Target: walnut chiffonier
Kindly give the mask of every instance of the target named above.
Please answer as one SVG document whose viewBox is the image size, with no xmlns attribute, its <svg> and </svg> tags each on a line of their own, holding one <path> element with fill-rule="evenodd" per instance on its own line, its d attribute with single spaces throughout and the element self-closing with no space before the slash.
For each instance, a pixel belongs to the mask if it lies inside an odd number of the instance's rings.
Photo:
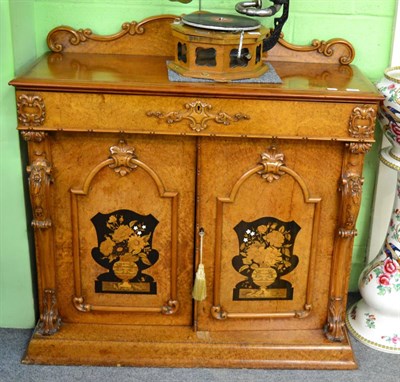
<svg viewBox="0 0 400 382">
<path fill-rule="evenodd" d="M 355 52 L 346 40 L 313 41 L 311 46 L 295 46 L 282 39 L 266 56 L 282 83 L 204 82 L 170 82 L 166 62 L 173 58 L 175 49 L 169 26 L 175 17 L 166 15 L 124 24 L 120 32 L 106 37 L 64 26 L 52 30 L 47 37 L 50 51 L 38 60 L 29 71 L 10 82 L 16 89 L 18 128 L 28 150 L 27 176 L 33 215 L 40 318 L 24 358 L 24 363 L 199 367 L 355 369 L 356 365 L 344 321 L 352 248 L 363 187 L 362 163 L 374 140 L 375 117 L 381 96 L 359 70 L 350 64 Z M 205 265 L 206 297 L 200 302 L 191 298 L 195 274 L 200 263 Z"/>
</svg>

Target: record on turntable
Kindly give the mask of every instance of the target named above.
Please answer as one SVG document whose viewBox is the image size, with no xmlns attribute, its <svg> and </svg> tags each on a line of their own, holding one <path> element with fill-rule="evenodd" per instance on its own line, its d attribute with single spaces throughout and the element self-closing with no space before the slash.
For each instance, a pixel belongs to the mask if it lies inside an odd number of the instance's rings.
<svg viewBox="0 0 400 382">
<path fill-rule="evenodd" d="M 194 27 L 207 29 L 211 30 L 228 31 L 246 31 L 255 30 L 259 28 L 260 24 L 257 20 L 242 16 L 237 15 L 233 15 L 214 13 L 191 13 L 182 17 L 183 24 L 188 25 Z"/>
</svg>

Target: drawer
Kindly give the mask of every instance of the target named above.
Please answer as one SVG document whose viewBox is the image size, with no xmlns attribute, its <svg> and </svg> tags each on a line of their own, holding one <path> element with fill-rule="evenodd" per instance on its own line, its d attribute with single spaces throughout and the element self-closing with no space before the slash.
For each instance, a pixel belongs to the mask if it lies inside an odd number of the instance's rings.
<svg viewBox="0 0 400 382">
<path fill-rule="evenodd" d="M 288 100 L 252 100 L 209 98 L 172 97 L 75 93 L 40 92 L 34 94 L 40 102 L 41 107 L 32 108 L 20 103 L 18 109 L 20 130 L 28 127 L 40 130 L 48 130 L 142 133 L 149 134 L 242 137 L 269 137 L 352 141 L 356 140 L 373 141 L 373 134 L 376 106 L 351 103 L 341 103 Z M 29 112 L 42 114 L 41 122 L 27 125 L 22 117 Z M 369 134 L 360 136 L 356 133 L 349 134 L 349 122 L 359 128 L 372 130 Z M 34 95 L 17 92 L 17 101 Z"/>
</svg>

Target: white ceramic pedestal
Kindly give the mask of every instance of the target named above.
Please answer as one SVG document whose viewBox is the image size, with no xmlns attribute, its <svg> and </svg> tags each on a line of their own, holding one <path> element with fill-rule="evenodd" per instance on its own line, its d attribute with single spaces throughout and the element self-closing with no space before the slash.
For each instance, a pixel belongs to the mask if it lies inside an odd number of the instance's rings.
<svg viewBox="0 0 400 382">
<path fill-rule="evenodd" d="M 400 68 L 391 68 L 385 71 L 385 77 L 376 86 L 386 98 L 381 108 L 379 115 L 379 120 L 385 134 L 393 146 L 381 150 L 381 162 L 397 171 L 397 186 L 393 209 L 385 241 L 377 256 L 366 266 L 359 279 L 359 288 L 362 299 L 351 307 L 347 313 L 346 322 L 351 334 L 361 342 L 370 347 L 384 352 L 400 354 L 400 211 Z"/>
</svg>

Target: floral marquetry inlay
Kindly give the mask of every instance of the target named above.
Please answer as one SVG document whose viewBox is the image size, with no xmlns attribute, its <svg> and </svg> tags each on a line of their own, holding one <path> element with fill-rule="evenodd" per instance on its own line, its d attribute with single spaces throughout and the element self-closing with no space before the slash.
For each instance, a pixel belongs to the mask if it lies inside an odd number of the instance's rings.
<svg viewBox="0 0 400 382">
<path fill-rule="evenodd" d="M 169 124 L 178 123 L 184 120 L 188 120 L 190 128 L 195 132 L 200 132 L 208 128 L 208 122 L 213 121 L 218 124 L 229 125 L 233 122 L 237 122 L 241 120 L 247 120 L 251 118 L 248 115 L 240 113 L 235 113 L 234 115 L 230 115 L 225 112 L 221 111 L 217 113 L 211 113 L 212 105 L 199 101 L 194 101 L 184 104 L 185 110 L 179 111 L 173 111 L 165 113 L 160 111 L 149 111 L 145 114 L 149 117 L 154 117 L 165 120 Z"/>
<path fill-rule="evenodd" d="M 28 127 L 34 127 L 43 125 L 45 119 L 46 113 L 45 105 L 43 100 L 41 96 L 35 95 L 29 95 L 23 94 L 17 97 L 17 110 L 18 120 L 21 125 Z"/>
</svg>

